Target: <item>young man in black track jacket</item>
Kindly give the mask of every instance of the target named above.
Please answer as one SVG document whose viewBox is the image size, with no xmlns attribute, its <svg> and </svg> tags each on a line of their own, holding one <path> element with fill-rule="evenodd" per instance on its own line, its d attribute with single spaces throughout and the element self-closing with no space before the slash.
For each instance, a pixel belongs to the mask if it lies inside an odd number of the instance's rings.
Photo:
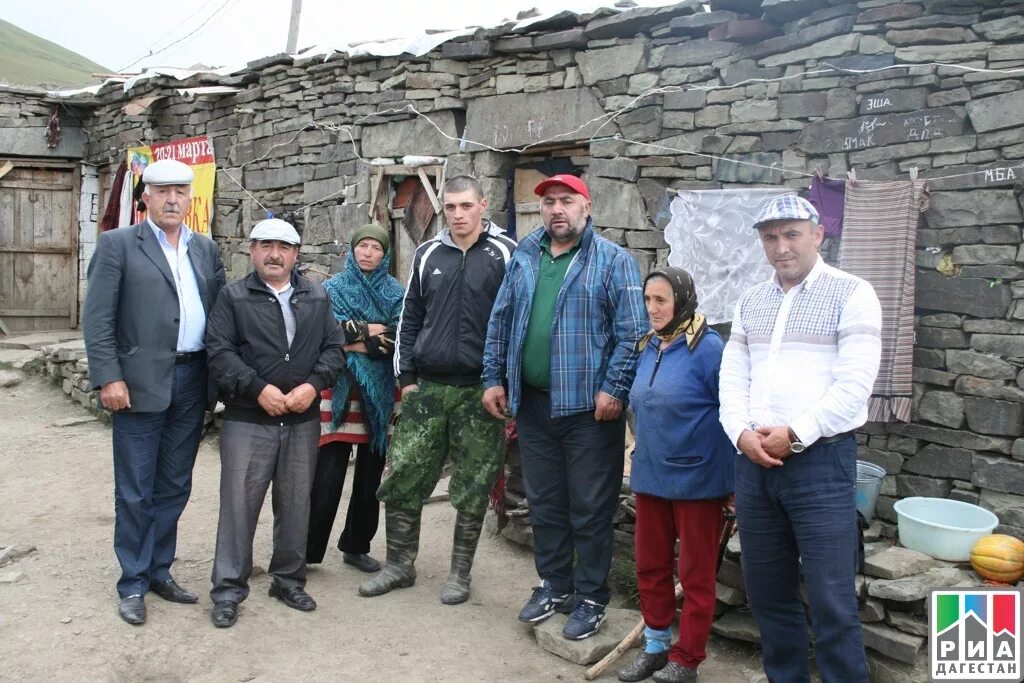
<svg viewBox="0 0 1024 683">
<path fill-rule="evenodd" d="M 402 412 L 393 440 L 378 497 L 386 509 L 387 566 L 358 589 L 362 596 L 382 595 L 393 589 L 413 585 L 416 577 L 414 562 L 418 551 L 421 508 L 435 487 L 445 461 L 450 458 L 454 466 L 449 487 L 451 502 L 457 510 L 451 569 L 440 596 L 444 604 L 458 604 L 468 600 L 471 568 L 491 488 L 504 462 L 504 422 L 489 415 L 481 406 L 481 375 L 484 344 L 490 312 L 515 244 L 502 230 L 482 217 L 487 205 L 478 181 L 461 175 L 445 183 L 442 202 L 448 225 L 434 238 L 421 245 L 415 254 L 397 335 L 394 363 L 402 393 Z"/>
</svg>

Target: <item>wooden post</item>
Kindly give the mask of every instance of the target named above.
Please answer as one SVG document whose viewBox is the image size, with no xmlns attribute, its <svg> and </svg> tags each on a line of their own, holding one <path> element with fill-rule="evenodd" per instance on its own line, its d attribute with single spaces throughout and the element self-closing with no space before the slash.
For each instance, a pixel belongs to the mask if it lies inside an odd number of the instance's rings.
<svg viewBox="0 0 1024 683">
<path fill-rule="evenodd" d="M 297 47 L 297 41 L 299 30 L 302 0 L 292 0 L 290 20 L 287 41 L 286 52 L 290 54 L 295 54 Z"/>
</svg>

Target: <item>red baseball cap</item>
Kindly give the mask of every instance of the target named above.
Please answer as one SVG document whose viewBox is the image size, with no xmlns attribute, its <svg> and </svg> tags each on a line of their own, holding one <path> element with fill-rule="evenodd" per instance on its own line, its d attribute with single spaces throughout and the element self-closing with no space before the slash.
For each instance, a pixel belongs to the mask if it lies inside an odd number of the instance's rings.
<svg viewBox="0 0 1024 683">
<path fill-rule="evenodd" d="M 556 185 L 563 185 L 590 200 L 589 190 L 586 185 L 579 177 L 569 174 L 558 174 L 548 177 L 537 184 L 534 191 L 538 196 L 542 196 L 549 187 Z"/>
</svg>

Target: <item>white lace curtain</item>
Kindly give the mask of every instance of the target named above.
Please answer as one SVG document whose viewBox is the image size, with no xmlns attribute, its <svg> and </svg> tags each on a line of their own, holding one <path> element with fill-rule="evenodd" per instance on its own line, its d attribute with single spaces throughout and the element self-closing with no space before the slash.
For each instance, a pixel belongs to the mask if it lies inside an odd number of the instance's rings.
<svg viewBox="0 0 1024 683">
<path fill-rule="evenodd" d="M 671 220 L 665 229 L 665 238 L 670 247 L 669 264 L 687 270 L 694 279 L 699 299 L 699 310 L 705 314 L 710 324 L 731 322 L 738 297 L 748 288 L 771 277 L 773 272 L 765 257 L 757 232 L 751 225 L 763 204 L 778 195 L 795 193 L 789 189 L 744 188 L 740 189 L 697 191 L 680 191 L 670 204 Z"/>
</svg>

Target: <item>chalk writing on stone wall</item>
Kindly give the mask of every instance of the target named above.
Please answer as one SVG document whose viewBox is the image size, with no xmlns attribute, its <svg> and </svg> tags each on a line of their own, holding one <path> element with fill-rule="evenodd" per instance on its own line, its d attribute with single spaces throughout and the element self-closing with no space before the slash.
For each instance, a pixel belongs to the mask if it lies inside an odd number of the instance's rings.
<svg viewBox="0 0 1024 683">
<path fill-rule="evenodd" d="M 985 182 L 990 183 L 1016 180 L 1017 176 L 1015 173 L 1013 168 L 993 168 L 991 169 L 987 169 L 984 173 Z"/>
<path fill-rule="evenodd" d="M 892 106 L 892 103 L 889 97 L 870 97 L 866 99 L 865 109 L 869 111 Z"/>
<path fill-rule="evenodd" d="M 929 140 L 963 134 L 964 120 L 951 108 L 937 108 L 915 112 L 861 117 L 840 121 L 822 121 L 808 123 L 801 136 L 801 146 L 808 153 L 821 153 L 851 151 L 879 146 L 924 140 Z"/>
</svg>

